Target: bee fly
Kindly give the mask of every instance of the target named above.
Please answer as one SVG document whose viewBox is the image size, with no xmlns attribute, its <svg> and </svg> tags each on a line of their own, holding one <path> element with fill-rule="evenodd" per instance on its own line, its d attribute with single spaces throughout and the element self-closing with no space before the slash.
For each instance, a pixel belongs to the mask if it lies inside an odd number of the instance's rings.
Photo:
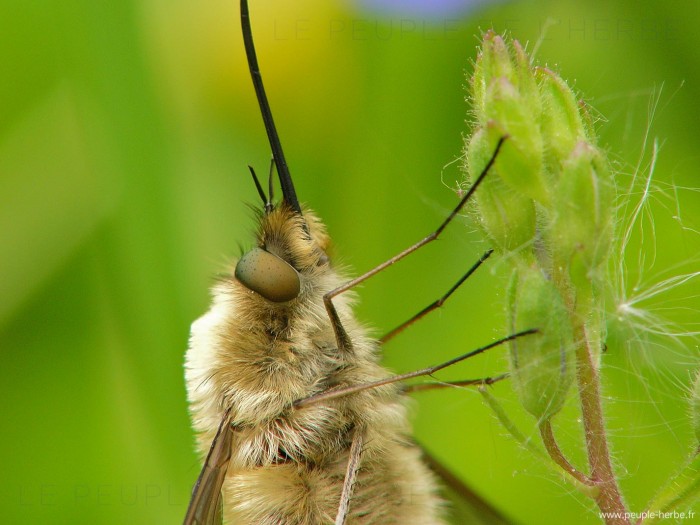
<svg viewBox="0 0 700 525">
<path fill-rule="evenodd" d="M 444 523 L 434 476 L 421 459 L 421 451 L 411 440 L 403 393 L 397 382 L 431 373 L 531 331 L 513 335 L 436 366 L 394 377 L 378 364 L 379 345 L 440 304 L 489 256 L 489 252 L 444 296 L 379 341 L 370 338 L 352 313 L 352 287 L 435 239 L 462 208 L 494 162 L 503 138 L 476 182 L 437 230 L 381 265 L 351 281 L 336 271 L 327 255 L 330 239 L 321 220 L 298 201 L 265 93 L 254 46 L 246 0 L 241 0 L 241 22 L 248 64 L 273 155 L 267 196 L 251 167 L 251 173 L 262 202 L 257 233 L 257 246 L 243 255 L 236 264 L 234 274 L 215 285 L 211 309 L 193 324 L 189 349 L 186 356 L 186 378 L 191 415 L 201 455 L 208 452 L 184 521 L 185 525 L 221 523 L 265 525 L 364 524 L 406 524 L 427 525 Z M 283 197 L 279 203 L 272 203 L 273 169 L 278 175 Z"/>
</svg>

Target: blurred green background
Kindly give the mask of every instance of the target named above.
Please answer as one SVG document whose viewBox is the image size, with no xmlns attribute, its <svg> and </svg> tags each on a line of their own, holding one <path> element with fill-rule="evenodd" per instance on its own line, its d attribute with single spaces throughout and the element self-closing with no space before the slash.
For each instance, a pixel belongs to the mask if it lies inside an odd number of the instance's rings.
<svg viewBox="0 0 700 525">
<path fill-rule="evenodd" d="M 236 0 L 0 1 L 0 264 L 1 506 L 4 523 L 98 524 L 177 523 L 182 519 L 199 467 L 187 413 L 182 365 L 190 324 L 208 307 L 208 289 L 229 258 L 251 244 L 252 215 L 244 203 L 258 203 L 246 164 L 266 173 L 270 155 L 244 59 Z M 639 253 L 629 256 L 629 293 L 698 267 L 700 210 L 697 143 L 700 136 L 700 4 L 694 1 L 567 1 L 497 2 L 421 17 L 411 12 L 372 10 L 370 1 L 251 1 L 251 13 L 264 79 L 299 195 L 325 219 L 336 244 L 336 258 L 357 272 L 371 267 L 431 231 L 454 205 L 463 137 L 468 131 L 464 88 L 481 30 L 492 27 L 537 47 L 537 60 L 557 68 L 601 114 L 601 143 L 607 146 L 626 186 L 638 160 L 646 133 L 664 143 L 655 169 L 660 191 L 651 202 L 655 214 L 633 245 L 648 254 L 639 272 Z M 656 339 L 644 347 L 633 342 L 634 332 L 618 331 L 604 358 L 606 406 L 618 470 L 630 508 L 639 511 L 692 447 L 684 395 L 699 354 L 695 339 Z M 510 517 L 523 524 L 597 523 L 596 511 L 509 439 L 472 389 L 416 394 L 415 426 L 418 439 Z M 447 306 L 386 346 L 387 365 L 405 372 L 456 355 L 504 335 L 503 277 L 493 261 L 459 291 Z M 362 286 L 359 315 L 383 334 L 445 291 L 487 247 L 469 219 L 454 225 L 442 240 Z M 658 309 L 682 331 L 696 329 L 700 287 L 693 281 L 654 297 L 647 306 Z M 584 465 L 574 400 L 557 422 L 561 445 L 578 465 Z M 462 378 L 496 374 L 507 369 L 503 350 L 496 350 L 439 377 Z M 532 421 L 520 412 L 506 383 L 492 387 L 526 433 L 533 434 Z"/>
</svg>

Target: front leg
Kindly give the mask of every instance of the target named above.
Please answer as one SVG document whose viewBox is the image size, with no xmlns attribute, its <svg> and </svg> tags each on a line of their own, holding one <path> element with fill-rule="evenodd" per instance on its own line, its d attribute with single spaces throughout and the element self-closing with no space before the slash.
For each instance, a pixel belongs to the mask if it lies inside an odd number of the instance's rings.
<svg viewBox="0 0 700 525">
<path fill-rule="evenodd" d="M 323 298 L 324 304 L 330 320 L 335 336 L 338 347 L 341 353 L 352 352 L 353 348 L 352 342 L 343 326 L 336 309 L 332 301 L 332 297 L 350 288 L 346 284 L 327 293 Z"/>
</svg>

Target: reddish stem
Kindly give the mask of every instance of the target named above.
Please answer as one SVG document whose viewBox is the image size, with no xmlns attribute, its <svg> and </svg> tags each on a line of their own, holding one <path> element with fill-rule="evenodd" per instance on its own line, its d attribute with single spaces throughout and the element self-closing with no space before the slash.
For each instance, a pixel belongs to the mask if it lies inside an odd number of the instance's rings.
<svg viewBox="0 0 700 525">
<path fill-rule="evenodd" d="M 588 460 L 591 472 L 590 478 L 600 489 L 596 502 L 601 511 L 609 515 L 604 518 L 607 525 L 630 525 L 630 520 L 625 517 L 626 509 L 612 467 L 605 428 L 600 392 L 600 384 L 599 375 L 588 346 L 584 328 L 579 324 L 575 329 L 575 340 L 579 342 L 576 346 L 577 378 L 586 441 Z"/>
<path fill-rule="evenodd" d="M 539 424 L 540 433 L 547 452 L 552 459 L 562 468 L 584 485 L 594 485 L 594 483 L 584 474 L 575 468 L 566 458 L 559 447 L 554 436 L 550 420 L 546 420 Z"/>
</svg>

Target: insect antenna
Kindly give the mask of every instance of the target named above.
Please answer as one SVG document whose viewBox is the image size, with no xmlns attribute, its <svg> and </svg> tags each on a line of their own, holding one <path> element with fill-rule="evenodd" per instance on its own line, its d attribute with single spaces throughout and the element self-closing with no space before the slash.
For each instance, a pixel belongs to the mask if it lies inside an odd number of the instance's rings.
<svg viewBox="0 0 700 525">
<path fill-rule="evenodd" d="M 255 172 L 253 167 L 249 165 L 248 167 L 252 176 L 255 185 L 258 193 L 262 200 L 265 209 L 268 213 L 271 207 L 271 200 L 266 196 L 258 178 Z"/>
<path fill-rule="evenodd" d="M 241 0 L 240 6 L 241 12 L 241 23 L 245 49 L 249 68 L 268 138 L 272 151 L 274 164 L 276 165 L 284 200 L 297 213 L 301 214 L 301 209 L 284 155 L 264 87 L 262 77 L 257 59 L 250 22 L 249 12 L 247 0 Z"/>
</svg>

